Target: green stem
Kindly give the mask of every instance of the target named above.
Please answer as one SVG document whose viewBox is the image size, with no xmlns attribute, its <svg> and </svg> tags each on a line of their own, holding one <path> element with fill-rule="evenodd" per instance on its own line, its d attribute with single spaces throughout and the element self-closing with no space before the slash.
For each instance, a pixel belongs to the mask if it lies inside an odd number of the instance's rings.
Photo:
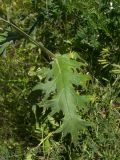
<svg viewBox="0 0 120 160">
<path fill-rule="evenodd" d="M 21 34 L 25 37 L 27 38 L 34 44 L 38 47 L 49 56 L 52 58 L 55 58 L 55 55 L 45 47 L 44 46 L 41 42 L 38 42 L 36 41 L 30 36 L 18 27 L 12 23 L 8 21 L 1 17 L 0 16 L 0 20 L 1 20 L 10 25 L 14 28 Z"/>
</svg>

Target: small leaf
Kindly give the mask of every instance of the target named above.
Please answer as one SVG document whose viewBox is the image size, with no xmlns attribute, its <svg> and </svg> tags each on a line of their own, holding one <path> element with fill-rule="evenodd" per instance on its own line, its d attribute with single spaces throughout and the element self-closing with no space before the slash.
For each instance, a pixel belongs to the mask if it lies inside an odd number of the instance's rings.
<svg viewBox="0 0 120 160">
<path fill-rule="evenodd" d="M 44 142 L 44 152 L 47 154 L 49 154 L 51 149 L 51 145 L 48 137 Z"/>
<path fill-rule="evenodd" d="M 9 45 L 11 43 L 7 42 L 5 43 L 4 44 L 0 46 L 0 55 L 4 54 L 4 53 L 6 49 Z"/>
</svg>

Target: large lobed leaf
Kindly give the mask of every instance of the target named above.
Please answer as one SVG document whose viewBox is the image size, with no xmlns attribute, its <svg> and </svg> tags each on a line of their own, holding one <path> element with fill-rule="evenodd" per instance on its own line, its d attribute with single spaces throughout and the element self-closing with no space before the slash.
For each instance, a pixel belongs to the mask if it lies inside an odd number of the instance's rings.
<svg viewBox="0 0 120 160">
<path fill-rule="evenodd" d="M 42 102 L 46 106 L 51 107 L 51 113 L 52 115 L 60 111 L 62 111 L 64 116 L 62 125 L 60 127 L 57 131 L 58 132 L 62 131 L 65 135 L 70 132 L 73 141 L 77 139 L 79 130 L 84 128 L 87 125 L 89 125 L 88 122 L 84 121 L 80 116 L 78 113 L 78 109 L 79 109 L 86 106 L 86 105 L 90 100 L 90 96 L 86 95 L 82 96 L 77 93 L 75 89 L 75 86 L 80 86 L 86 88 L 86 82 L 91 79 L 88 75 L 84 75 L 80 70 L 81 66 L 83 66 L 86 64 L 77 61 L 70 58 L 66 55 L 57 55 L 55 60 L 54 60 L 52 64 L 52 68 L 46 76 L 45 81 L 44 83 L 40 83 L 35 86 L 33 90 L 39 89 L 43 90 L 43 92 L 45 95 Z M 49 75 L 53 75 L 50 78 L 49 77 L 48 79 Z"/>
</svg>

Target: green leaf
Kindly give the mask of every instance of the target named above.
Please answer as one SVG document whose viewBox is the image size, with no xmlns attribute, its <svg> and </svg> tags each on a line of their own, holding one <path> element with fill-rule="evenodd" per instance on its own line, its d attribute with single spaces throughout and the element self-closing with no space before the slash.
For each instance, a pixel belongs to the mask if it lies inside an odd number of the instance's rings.
<svg viewBox="0 0 120 160">
<path fill-rule="evenodd" d="M 51 144 L 50 143 L 49 136 L 44 142 L 44 152 L 47 154 L 49 154 L 51 149 Z"/>
<path fill-rule="evenodd" d="M 89 123 L 84 120 L 81 119 L 81 117 L 78 112 L 78 108 L 81 108 L 87 105 L 90 101 L 90 96 L 85 95 L 85 96 L 77 94 L 77 93 L 74 86 L 77 86 L 86 87 L 86 83 L 89 79 L 90 81 L 90 76 L 84 74 L 79 70 L 81 70 L 81 66 L 85 66 L 86 64 L 77 61 L 72 59 L 67 55 L 57 55 L 55 60 L 54 60 L 52 64 L 51 75 L 52 75 L 51 79 L 48 78 L 50 74 L 46 75 L 44 83 L 40 83 L 33 89 L 39 89 L 43 90 L 43 93 L 45 93 L 44 99 L 44 103 L 42 100 L 42 105 L 46 107 L 50 107 L 51 109 L 51 115 L 52 115 L 58 112 L 62 111 L 64 116 L 62 125 L 60 127 L 56 132 L 63 132 L 65 136 L 68 133 L 70 133 L 72 137 L 73 142 L 74 141 L 78 138 L 78 131 L 86 127 Z"/>
<path fill-rule="evenodd" d="M 2 53 L 3 55 L 6 49 L 9 45 L 11 43 L 7 42 L 5 43 L 1 46 L 0 47 L 0 56 Z"/>
</svg>

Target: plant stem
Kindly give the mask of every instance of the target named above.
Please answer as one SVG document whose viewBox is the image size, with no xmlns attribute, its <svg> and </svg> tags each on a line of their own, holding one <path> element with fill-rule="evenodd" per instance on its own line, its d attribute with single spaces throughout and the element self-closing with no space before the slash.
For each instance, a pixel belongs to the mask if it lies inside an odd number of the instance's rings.
<svg viewBox="0 0 120 160">
<path fill-rule="evenodd" d="M 55 55 L 45 47 L 44 47 L 43 43 L 35 41 L 35 40 L 21 29 L 14 24 L 8 21 L 1 17 L 0 16 L 0 20 L 1 20 L 10 25 L 14 28 L 21 34 L 28 39 L 34 44 L 38 47 L 49 56 L 52 58 L 55 58 Z"/>
</svg>

